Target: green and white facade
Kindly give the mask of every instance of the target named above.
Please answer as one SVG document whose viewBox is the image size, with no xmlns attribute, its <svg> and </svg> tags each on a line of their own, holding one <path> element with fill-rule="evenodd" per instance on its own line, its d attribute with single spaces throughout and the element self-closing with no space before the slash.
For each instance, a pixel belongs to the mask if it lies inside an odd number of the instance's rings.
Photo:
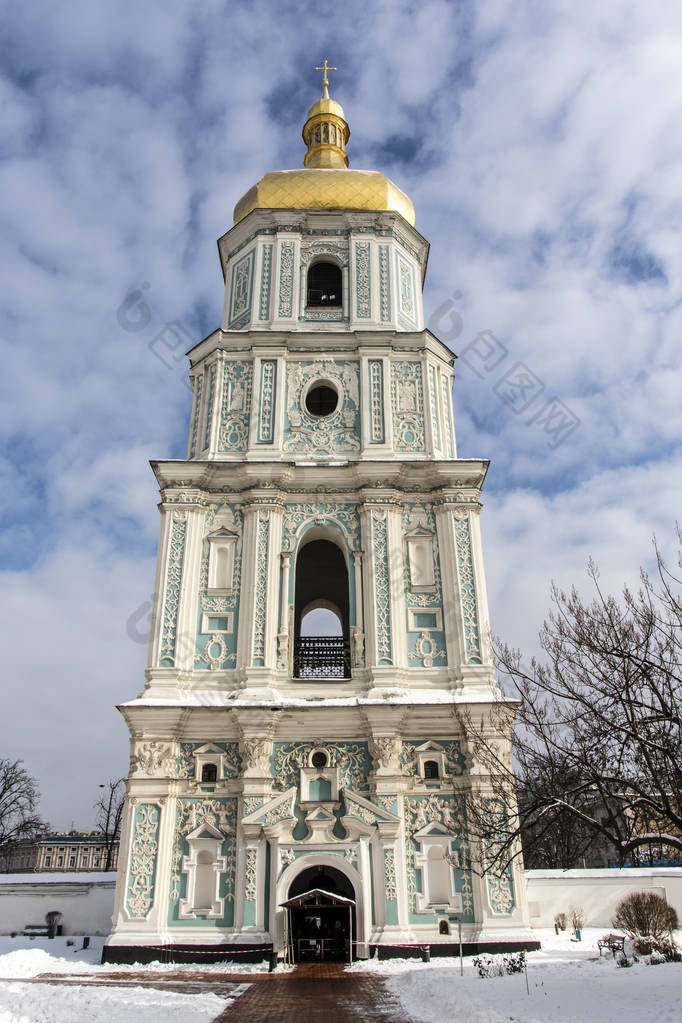
<svg viewBox="0 0 682 1023">
<path fill-rule="evenodd" d="M 249 945 L 283 947 L 283 903 L 309 868 L 342 873 L 355 899 L 357 954 L 368 955 L 373 945 L 452 943 L 460 917 L 466 942 L 497 943 L 529 937 L 522 867 L 517 864 L 499 878 L 476 871 L 484 852 L 469 840 L 463 802 L 466 791 L 487 785 L 461 726 L 474 705 L 478 721 L 489 719 L 497 690 L 494 679 L 479 522 L 486 461 L 457 458 L 452 408 L 453 356 L 424 326 L 421 292 L 429 245 L 397 211 L 255 209 L 218 240 L 226 291 L 222 326 L 189 352 L 193 395 L 186 460 L 153 462 L 160 489 L 161 528 L 149 662 L 143 694 L 120 708 L 130 729 L 130 768 L 113 927 L 105 949 L 106 959 L 159 958 L 158 948 L 238 951 Z M 332 608 L 343 621 L 350 667 L 342 678 L 296 672 L 296 621 L 312 607 Z M 315 598 L 297 609 L 297 574 L 305 547 L 323 541 L 341 552 L 346 603 L 325 599 L 325 567 L 307 586 Z M 342 293 L 335 307 L 308 307 L 306 285 L 309 268 L 322 260 L 341 269 Z M 308 395 L 318 387 L 337 396 L 333 412 L 310 413 Z"/>
</svg>

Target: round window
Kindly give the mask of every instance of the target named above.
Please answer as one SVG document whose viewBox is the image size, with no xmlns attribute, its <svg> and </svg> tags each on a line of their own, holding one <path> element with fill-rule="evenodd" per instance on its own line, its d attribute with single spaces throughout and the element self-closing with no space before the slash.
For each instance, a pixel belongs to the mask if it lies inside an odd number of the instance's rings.
<svg viewBox="0 0 682 1023">
<path fill-rule="evenodd" d="M 338 404 L 338 394 L 335 389 L 328 384 L 324 383 L 320 383 L 313 386 L 308 392 L 305 398 L 305 404 L 307 409 L 310 414 L 316 417 L 323 417 L 331 415 L 336 409 Z"/>
<path fill-rule="evenodd" d="M 318 769 L 326 767 L 327 763 L 327 757 L 325 753 L 318 750 L 313 753 L 311 760 L 312 766 Z"/>
</svg>

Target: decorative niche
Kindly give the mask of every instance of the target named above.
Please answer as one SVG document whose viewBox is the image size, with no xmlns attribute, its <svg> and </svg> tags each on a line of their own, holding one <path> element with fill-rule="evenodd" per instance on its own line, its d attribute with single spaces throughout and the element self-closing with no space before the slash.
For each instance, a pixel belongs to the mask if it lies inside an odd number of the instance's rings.
<svg viewBox="0 0 682 1023">
<path fill-rule="evenodd" d="M 452 836 L 443 825 L 437 822 L 432 822 L 413 836 L 419 844 L 419 851 L 415 853 L 415 867 L 421 871 L 422 879 L 422 891 L 416 894 L 416 907 L 418 912 L 431 912 L 441 910 L 453 912 L 462 912 L 462 896 L 455 889 L 453 869 L 450 862 Z"/>
<path fill-rule="evenodd" d="M 418 527 L 406 534 L 407 558 L 411 590 L 417 592 L 425 592 L 434 591 L 436 584 L 434 566 L 434 536 L 433 532 L 422 527 Z"/>
<path fill-rule="evenodd" d="M 228 595 L 232 593 L 234 582 L 234 572 L 236 548 L 238 537 L 225 527 L 221 527 L 206 537 L 209 547 L 207 594 Z"/>
<path fill-rule="evenodd" d="M 222 844 L 225 836 L 210 824 L 203 823 L 186 837 L 190 855 L 183 856 L 181 868 L 186 877 L 186 898 L 179 901 L 179 915 L 181 919 L 194 919 L 201 916 L 210 919 L 221 919 L 224 914 L 224 899 L 219 896 L 220 875 L 227 870 L 227 858 L 221 855 Z"/>
</svg>

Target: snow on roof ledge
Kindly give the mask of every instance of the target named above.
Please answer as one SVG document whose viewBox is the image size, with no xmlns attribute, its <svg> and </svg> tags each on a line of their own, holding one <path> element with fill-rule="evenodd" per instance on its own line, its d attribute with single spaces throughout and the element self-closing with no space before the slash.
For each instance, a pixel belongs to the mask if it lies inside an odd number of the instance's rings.
<svg viewBox="0 0 682 1023">
<path fill-rule="evenodd" d="M 107 872 L 102 871 L 82 872 L 41 871 L 29 873 L 0 873 L 0 885 L 37 884 L 92 884 L 96 883 L 103 884 L 112 884 L 116 882 L 117 875 L 115 871 Z"/>
<path fill-rule="evenodd" d="M 525 877 L 537 880 L 562 878 L 566 880 L 585 878 L 594 878 L 605 879 L 611 877 L 615 878 L 660 876 L 662 874 L 669 876 L 682 876 L 682 867 L 660 866 L 662 867 L 626 867 L 551 869 L 525 869 Z"/>
</svg>

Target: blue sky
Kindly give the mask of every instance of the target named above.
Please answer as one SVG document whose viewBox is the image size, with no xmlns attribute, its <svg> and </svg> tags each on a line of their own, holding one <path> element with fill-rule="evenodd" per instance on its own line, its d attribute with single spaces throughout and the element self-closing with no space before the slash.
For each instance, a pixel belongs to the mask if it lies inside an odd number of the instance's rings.
<svg viewBox="0 0 682 1023">
<path fill-rule="evenodd" d="M 459 455 L 491 458 L 482 524 L 494 631 L 530 653 L 547 608 L 551 581 L 583 584 L 587 557 L 595 557 L 607 589 L 636 579 L 639 564 L 650 564 L 652 534 L 673 558 L 682 459 L 681 299 L 682 13 L 675 3 L 608 0 L 594 6 L 567 2 L 349 2 L 335 11 L 312 4 L 149 2 L 34 2 L 6 11 L 0 62 L 0 234 L 1 304 L 0 611 L 3 633 L 4 698 L 0 755 L 23 758 L 43 790 L 43 813 L 56 826 L 90 826 L 98 783 L 127 770 L 127 732 L 114 706 L 141 691 L 146 650 L 138 635 L 152 587 L 158 524 L 156 487 L 148 459 L 183 456 L 189 410 L 185 360 L 169 357 L 171 343 L 180 353 L 219 324 L 222 290 L 215 241 L 231 225 L 233 205 L 264 171 L 302 164 L 301 126 L 320 85 L 313 67 L 326 57 L 340 68 L 330 82 L 351 123 L 350 163 L 388 173 L 415 201 L 418 229 L 432 242 L 425 298 L 427 321 L 458 354 L 455 402 Z M 132 324 L 124 303 L 138 289 L 149 314 Z M 553 434 L 547 410 L 564 417 L 565 429 Z"/>
</svg>

